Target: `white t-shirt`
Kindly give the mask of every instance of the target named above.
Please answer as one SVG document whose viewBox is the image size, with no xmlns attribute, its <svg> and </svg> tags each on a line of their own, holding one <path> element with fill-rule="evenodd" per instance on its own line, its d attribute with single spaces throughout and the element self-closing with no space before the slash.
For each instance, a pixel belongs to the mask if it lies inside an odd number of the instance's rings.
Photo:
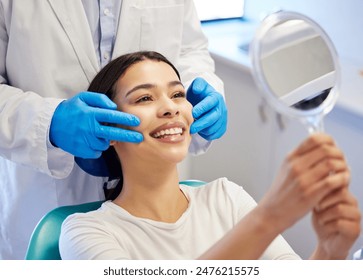
<svg viewBox="0 0 363 280">
<path fill-rule="evenodd" d="M 60 238 L 60 251 L 62 259 L 194 259 L 198 257 L 214 244 L 244 216 L 255 207 L 256 203 L 250 195 L 241 187 L 229 181 L 225 178 L 221 178 L 200 187 L 192 187 L 184 185 L 179 186 L 189 200 L 188 208 L 175 223 L 160 222 L 148 219 L 135 217 L 119 206 L 109 201 L 105 202 L 98 210 L 86 213 L 79 213 L 71 215 L 64 221 Z M 261 259 L 300 259 L 283 238 L 279 235 L 264 253 Z"/>
</svg>

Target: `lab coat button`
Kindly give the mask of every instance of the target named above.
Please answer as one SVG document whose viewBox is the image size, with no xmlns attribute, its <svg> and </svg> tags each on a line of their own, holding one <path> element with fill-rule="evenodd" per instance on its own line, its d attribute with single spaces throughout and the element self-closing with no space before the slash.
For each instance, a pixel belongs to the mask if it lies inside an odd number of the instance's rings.
<svg viewBox="0 0 363 280">
<path fill-rule="evenodd" d="M 103 54 L 103 58 L 107 60 L 109 59 L 109 54 L 110 53 L 106 52 Z"/>
<path fill-rule="evenodd" d="M 110 11 L 107 7 L 105 10 L 104 8 L 104 15 L 109 16 L 111 15 Z"/>
</svg>

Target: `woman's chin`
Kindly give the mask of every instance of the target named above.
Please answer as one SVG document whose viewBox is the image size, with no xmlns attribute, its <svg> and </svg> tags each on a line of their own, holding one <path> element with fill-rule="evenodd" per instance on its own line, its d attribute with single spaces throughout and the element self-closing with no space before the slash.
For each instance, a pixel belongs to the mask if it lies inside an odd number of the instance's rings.
<svg viewBox="0 0 363 280">
<path fill-rule="evenodd" d="M 185 159 L 188 154 L 188 151 L 173 151 L 172 149 L 167 152 L 168 153 L 160 154 L 160 155 L 164 160 L 165 161 L 172 163 L 177 164 L 181 162 Z"/>
</svg>

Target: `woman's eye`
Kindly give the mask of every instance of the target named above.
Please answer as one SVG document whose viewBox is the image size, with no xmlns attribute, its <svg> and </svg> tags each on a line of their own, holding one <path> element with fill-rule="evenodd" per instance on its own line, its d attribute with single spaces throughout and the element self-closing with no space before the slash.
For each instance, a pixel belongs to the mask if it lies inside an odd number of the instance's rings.
<svg viewBox="0 0 363 280">
<path fill-rule="evenodd" d="M 176 92 L 173 96 L 173 98 L 185 98 L 186 96 L 185 92 Z"/>
<path fill-rule="evenodd" d="M 144 96 L 136 100 L 136 103 L 138 103 L 150 101 L 152 100 L 150 96 Z"/>
</svg>

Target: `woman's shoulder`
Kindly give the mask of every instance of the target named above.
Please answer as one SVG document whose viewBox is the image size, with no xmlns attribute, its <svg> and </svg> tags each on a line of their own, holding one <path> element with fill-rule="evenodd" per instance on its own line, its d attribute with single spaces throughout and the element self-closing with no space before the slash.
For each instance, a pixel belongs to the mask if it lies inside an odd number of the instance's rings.
<svg viewBox="0 0 363 280">
<path fill-rule="evenodd" d="M 222 177 L 207 183 L 201 186 L 197 187 L 182 186 L 182 191 L 184 191 L 195 209 L 197 208 L 199 213 L 203 209 L 207 209 L 207 211 L 211 211 L 219 213 L 223 213 L 231 218 L 235 222 L 239 221 L 242 216 L 256 205 L 256 203 L 253 199 L 243 188 L 243 187 L 231 181 L 224 177 Z"/>
<path fill-rule="evenodd" d="M 231 191 L 235 190 L 239 191 L 243 190 L 243 187 L 229 180 L 225 177 L 221 177 L 209 182 L 205 182 L 205 184 L 203 184 L 196 186 L 186 186 L 189 188 L 195 190 L 199 190 L 218 191 Z"/>
<path fill-rule="evenodd" d="M 194 186 L 182 185 L 182 190 L 195 196 L 202 197 L 209 197 L 223 198 L 223 197 L 232 199 L 234 200 L 246 194 L 243 187 L 231 181 L 224 177 L 222 177 L 198 186 Z"/>
<path fill-rule="evenodd" d="M 68 216 L 63 222 L 62 227 L 70 226 L 75 225 L 85 225 L 98 224 L 102 221 L 105 221 L 112 211 L 111 201 L 105 201 L 98 209 L 83 213 L 75 213 Z"/>
<path fill-rule="evenodd" d="M 224 187 L 229 188 L 234 188 L 243 189 L 243 187 L 225 177 L 221 177 L 219 178 L 214 180 L 210 182 L 210 184 Z"/>
</svg>

